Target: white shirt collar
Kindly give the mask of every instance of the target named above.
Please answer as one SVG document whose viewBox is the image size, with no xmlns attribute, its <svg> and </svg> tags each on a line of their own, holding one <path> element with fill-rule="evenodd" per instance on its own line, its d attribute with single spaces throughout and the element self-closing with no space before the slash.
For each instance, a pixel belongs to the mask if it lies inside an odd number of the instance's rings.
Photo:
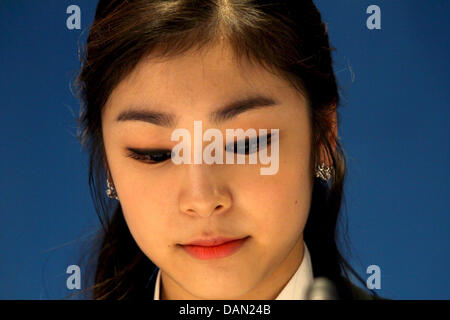
<svg viewBox="0 0 450 320">
<path fill-rule="evenodd" d="M 304 243 L 304 256 L 300 265 L 295 274 L 294 274 L 275 300 L 306 300 L 306 292 L 309 286 L 313 280 L 313 276 L 311 260 L 309 252 L 307 248 L 306 243 Z M 155 285 L 154 296 L 154 300 L 160 300 L 160 288 L 161 270 L 159 269 Z"/>
</svg>

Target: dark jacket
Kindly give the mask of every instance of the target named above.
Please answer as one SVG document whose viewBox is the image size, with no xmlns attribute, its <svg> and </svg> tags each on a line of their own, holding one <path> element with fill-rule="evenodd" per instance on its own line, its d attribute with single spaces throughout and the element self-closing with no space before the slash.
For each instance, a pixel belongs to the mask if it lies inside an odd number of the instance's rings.
<svg viewBox="0 0 450 320">
<path fill-rule="evenodd" d="M 373 295 L 366 291 L 361 288 L 360 288 L 349 281 L 345 279 L 344 280 L 346 284 L 347 282 L 347 285 L 350 291 L 352 296 L 350 299 L 355 300 L 386 300 L 386 298 L 383 298 L 377 295 Z"/>
</svg>

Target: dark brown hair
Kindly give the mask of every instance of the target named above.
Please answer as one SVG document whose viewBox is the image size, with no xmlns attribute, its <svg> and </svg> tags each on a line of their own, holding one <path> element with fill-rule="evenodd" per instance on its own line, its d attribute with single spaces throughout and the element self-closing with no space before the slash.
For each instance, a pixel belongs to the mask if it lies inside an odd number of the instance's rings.
<svg viewBox="0 0 450 320">
<path fill-rule="evenodd" d="M 312 0 L 292 1 L 244 0 L 99 0 L 94 22 L 90 30 L 77 83 L 78 90 L 82 105 L 79 121 L 80 129 L 79 139 L 89 153 L 89 183 L 93 200 L 102 226 L 96 239 L 98 247 L 92 251 L 96 267 L 94 283 L 89 289 L 94 299 L 135 299 L 156 267 L 142 252 L 131 235 L 124 219 L 120 203 L 107 198 L 104 193 L 108 171 L 102 135 L 101 112 L 108 98 L 119 82 L 131 72 L 142 59 L 149 57 L 169 58 L 182 54 L 188 50 L 207 48 L 218 41 L 227 41 L 232 47 L 237 58 L 245 58 L 286 79 L 307 98 L 313 133 L 312 146 L 312 166 L 317 163 L 321 146 L 325 149 L 335 169 L 329 185 L 315 177 L 310 213 L 304 232 L 304 239 L 311 254 L 314 276 L 325 276 L 335 282 L 342 298 L 352 298 L 346 282 L 350 272 L 363 283 L 365 283 L 347 263 L 338 248 L 338 218 L 340 214 L 346 168 L 344 155 L 340 142 L 332 133 L 329 115 L 335 111 L 339 105 L 338 87 L 333 70 L 331 52 L 326 26 Z M 315 173 L 311 167 L 311 177 Z"/>
</svg>

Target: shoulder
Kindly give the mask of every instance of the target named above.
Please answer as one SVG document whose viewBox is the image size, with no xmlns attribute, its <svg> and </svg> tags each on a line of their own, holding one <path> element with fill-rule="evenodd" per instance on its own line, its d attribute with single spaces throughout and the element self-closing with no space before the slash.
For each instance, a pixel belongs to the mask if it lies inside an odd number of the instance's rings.
<svg viewBox="0 0 450 320">
<path fill-rule="evenodd" d="M 375 294 L 376 295 L 374 295 L 363 289 L 357 286 L 348 280 L 344 278 L 342 278 L 342 279 L 345 284 L 351 295 L 351 299 L 356 300 L 389 300 L 389 299 L 381 297 Z"/>
</svg>

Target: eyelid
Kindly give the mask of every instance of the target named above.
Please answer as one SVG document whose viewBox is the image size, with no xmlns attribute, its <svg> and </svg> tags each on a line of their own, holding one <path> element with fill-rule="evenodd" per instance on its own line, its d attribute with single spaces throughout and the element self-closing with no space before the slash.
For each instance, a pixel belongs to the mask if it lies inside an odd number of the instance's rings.
<svg viewBox="0 0 450 320">
<path fill-rule="evenodd" d="M 242 141 L 248 142 L 246 141 L 256 142 L 254 141 L 258 142 L 263 139 L 266 138 L 268 142 L 269 142 L 274 135 L 273 133 L 269 133 L 267 134 L 253 137 L 249 137 L 244 140 L 240 140 L 232 142 L 232 143 L 236 144 Z"/>
<path fill-rule="evenodd" d="M 148 164 L 157 164 L 162 163 L 170 159 L 172 154 L 172 149 L 155 148 L 157 149 L 141 149 L 131 148 L 127 148 L 128 153 L 126 156 Z M 237 146 L 239 142 L 243 141 L 246 147 L 248 143 L 250 149 L 250 144 L 257 144 L 256 150 L 260 150 L 260 141 L 265 138 L 267 142 L 267 146 L 271 144 L 271 139 L 277 134 L 272 132 L 267 133 L 267 134 L 254 137 L 249 137 L 244 140 L 234 141 L 225 146 L 225 150 L 228 151 L 229 146 L 233 145 L 233 152 L 241 151 L 237 148 L 234 148 L 234 146 L 238 147 Z M 148 161 L 145 157 L 152 158 L 155 154 L 164 155 L 168 157 L 160 161 L 152 160 Z M 245 154 L 249 154 L 250 153 L 245 152 Z"/>
<path fill-rule="evenodd" d="M 143 155 L 150 153 L 155 153 L 159 152 L 161 153 L 168 152 L 172 151 L 170 149 L 158 148 L 145 149 L 135 148 L 128 147 L 127 150 L 140 154 L 144 154 Z"/>
<path fill-rule="evenodd" d="M 143 149 L 127 148 L 128 152 L 127 156 L 129 157 L 148 164 L 158 164 L 166 161 L 171 158 L 171 154 L 172 150 L 168 149 L 156 148 L 158 149 Z M 156 155 L 155 154 L 168 156 L 168 157 L 160 161 L 154 160 L 150 159 Z"/>
<path fill-rule="evenodd" d="M 260 144 L 262 139 L 266 138 L 267 144 L 267 146 L 271 144 L 271 140 L 275 135 L 275 133 L 269 132 L 267 134 L 249 138 L 247 138 L 244 140 L 235 141 L 230 143 L 225 146 L 225 150 L 229 151 L 228 150 L 229 146 L 233 146 L 233 151 L 234 152 L 238 152 L 237 148 L 234 148 L 234 146 L 237 146 L 242 141 L 244 142 L 244 146 L 247 146 L 248 143 L 250 149 L 250 143 L 253 144 L 257 143 L 257 150 L 259 150 Z M 247 152 L 244 154 L 248 154 Z"/>
</svg>

